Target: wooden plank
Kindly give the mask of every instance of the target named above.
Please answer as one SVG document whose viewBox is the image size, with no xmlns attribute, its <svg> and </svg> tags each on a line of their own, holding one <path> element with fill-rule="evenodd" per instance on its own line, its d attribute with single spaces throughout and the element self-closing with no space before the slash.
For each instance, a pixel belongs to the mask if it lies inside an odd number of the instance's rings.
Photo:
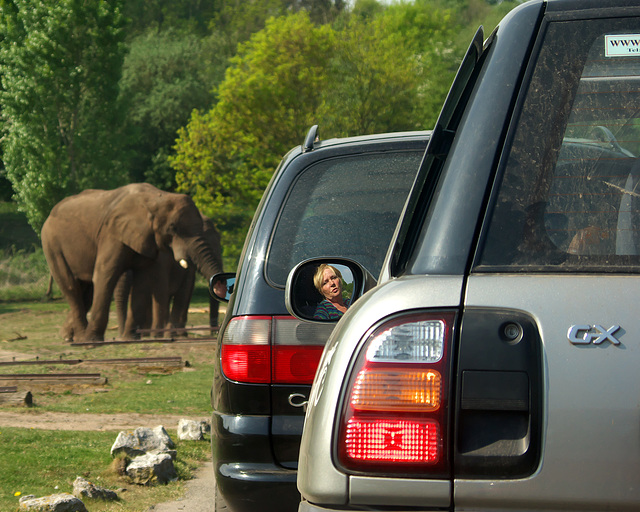
<svg viewBox="0 0 640 512">
<path fill-rule="evenodd" d="M 92 347 L 120 345 L 147 343 L 165 343 L 180 344 L 203 343 L 214 343 L 217 341 L 217 337 L 199 337 L 197 338 L 184 338 L 180 339 L 168 338 L 148 338 L 136 340 L 116 340 L 108 341 L 76 342 L 71 342 L 69 346 L 84 347 Z"/>
<path fill-rule="evenodd" d="M 0 374 L 0 383 L 27 382 L 35 384 L 84 384 L 103 385 L 108 381 L 98 373 L 86 373 L 82 374 Z"/>
<path fill-rule="evenodd" d="M 55 365 L 59 364 L 70 365 L 78 365 L 83 363 L 92 364 L 128 364 L 133 365 L 140 364 L 145 365 L 152 364 L 156 364 L 171 366 L 182 366 L 182 358 L 178 356 L 171 356 L 169 357 L 152 357 L 130 358 L 89 359 L 88 360 L 76 359 L 70 360 L 66 359 L 50 360 L 36 360 L 20 361 L 0 362 L 0 366 L 14 366 L 37 365 Z"/>
<path fill-rule="evenodd" d="M 219 326 L 192 326 L 194 327 L 176 328 L 154 329 L 137 329 L 136 333 L 143 335 L 168 332 L 179 333 L 183 334 L 186 333 L 202 331 L 210 331 L 213 333 L 217 333 L 219 330 Z"/>
<path fill-rule="evenodd" d="M 171 357 L 150 357 L 128 358 L 92 359 L 81 361 L 85 363 L 102 364 L 131 364 L 154 363 L 152 364 L 165 363 L 171 365 L 182 364 L 182 357 L 179 356 Z"/>
<path fill-rule="evenodd" d="M 52 365 L 57 364 L 70 365 L 74 365 L 79 364 L 83 361 L 79 359 L 60 359 L 58 360 L 39 360 L 17 361 L 6 361 L 0 362 L 0 367 L 5 366 L 31 365 Z"/>
</svg>

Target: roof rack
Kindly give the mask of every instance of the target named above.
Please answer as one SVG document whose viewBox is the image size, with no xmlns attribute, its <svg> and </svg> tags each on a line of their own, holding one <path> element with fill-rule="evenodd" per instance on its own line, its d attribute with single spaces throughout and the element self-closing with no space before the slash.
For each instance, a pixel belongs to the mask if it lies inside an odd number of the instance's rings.
<svg viewBox="0 0 640 512">
<path fill-rule="evenodd" d="M 313 151 L 314 147 L 314 142 L 319 141 L 318 132 L 318 125 L 313 125 L 310 129 L 304 141 L 302 148 L 303 152 Z"/>
</svg>

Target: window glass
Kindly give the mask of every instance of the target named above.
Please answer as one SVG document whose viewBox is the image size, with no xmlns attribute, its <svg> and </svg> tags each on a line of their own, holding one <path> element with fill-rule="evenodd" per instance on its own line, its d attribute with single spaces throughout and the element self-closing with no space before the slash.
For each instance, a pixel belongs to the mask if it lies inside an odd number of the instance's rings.
<svg viewBox="0 0 640 512">
<path fill-rule="evenodd" d="M 640 20 L 605 20 L 601 21 L 559 22 L 549 25 L 521 114 L 478 269 L 502 267 L 526 267 L 544 270 L 580 270 L 635 271 L 640 264 L 639 214 L 640 209 L 640 52 Z"/>
<path fill-rule="evenodd" d="M 283 207 L 273 235 L 266 268 L 268 279 L 277 285 L 284 286 L 288 273 L 296 264 L 311 257 L 338 256 L 352 258 L 361 264 L 375 276 L 379 273 L 398 219 L 418 169 L 424 151 L 408 151 L 343 157 L 322 161 L 305 170 L 294 184 Z"/>
</svg>

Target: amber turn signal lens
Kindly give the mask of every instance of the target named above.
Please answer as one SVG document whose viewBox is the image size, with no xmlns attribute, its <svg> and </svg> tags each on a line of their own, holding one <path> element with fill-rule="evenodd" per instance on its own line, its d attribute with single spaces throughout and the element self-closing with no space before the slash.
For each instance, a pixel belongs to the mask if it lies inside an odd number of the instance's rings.
<svg viewBox="0 0 640 512">
<path fill-rule="evenodd" d="M 432 370 L 410 370 L 396 371 L 388 369 L 375 369 L 369 368 L 365 371 L 361 371 L 356 380 L 351 397 L 351 404 L 354 410 L 361 410 L 423 412 L 428 412 L 438 410 L 441 404 L 441 397 L 442 379 L 439 372 Z"/>
</svg>

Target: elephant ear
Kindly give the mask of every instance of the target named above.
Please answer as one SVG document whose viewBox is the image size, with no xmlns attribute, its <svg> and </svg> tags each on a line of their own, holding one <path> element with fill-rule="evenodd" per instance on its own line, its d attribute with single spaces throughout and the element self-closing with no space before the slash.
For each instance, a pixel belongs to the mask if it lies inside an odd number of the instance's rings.
<svg viewBox="0 0 640 512">
<path fill-rule="evenodd" d="M 153 226 L 154 222 L 153 216 L 143 200 L 139 197 L 130 194 L 112 205 L 103 229 L 107 229 L 110 234 L 138 253 L 149 258 L 157 258 L 158 250 Z"/>
</svg>

